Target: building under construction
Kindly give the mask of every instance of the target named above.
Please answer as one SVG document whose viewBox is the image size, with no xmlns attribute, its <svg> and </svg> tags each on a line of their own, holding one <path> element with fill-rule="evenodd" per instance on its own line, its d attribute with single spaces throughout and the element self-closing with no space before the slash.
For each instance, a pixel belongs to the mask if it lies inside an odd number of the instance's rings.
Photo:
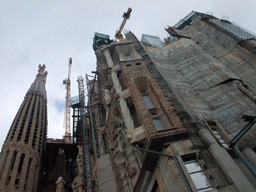
<svg viewBox="0 0 256 192">
<path fill-rule="evenodd" d="M 214 192 L 239 191 L 256 191 L 256 103 L 256 37 L 250 33 L 226 20 L 219 19 L 213 16 L 193 11 L 173 26 L 165 29 L 170 36 L 163 41 L 158 37 L 144 34 L 140 40 L 130 31 L 125 34 L 125 38 L 114 41 L 110 40 L 108 35 L 95 33 L 93 46 L 97 60 L 97 66 L 92 75 L 78 76 L 78 84 L 79 96 L 70 101 L 73 109 L 73 130 L 72 143 L 66 143 L 62 140 L 47 140 L 42 157 L 32 156 L 28 160 L 26 150 L 33 150 L 33 142 L 26 145 L 26 138 L 23 134 L 29 129 L 14 126 L 18 119 L 22 117 L 27 122 L 26 117 L 18 114 L 27 114 L 21 111 L 28 109 L 28 113 L 33 113 L 22 104 L 21 108 L 15 118 L 2 150 L 0 172 L 0 190 L 5 191 L 42 191 L 54 191 L 61 192 L 68 191 L 81 192 L 85 191 L 164 192 L 175 191 L 180 192 L 210 191 Z M 35 142 L 36 151 L 41 152 L 40 143 L 43 139 L 38 139 L 39 145 Z M 38 163 L 35 170 L 34 157 Z M 33 184 L 31 175 L 36 175 Z M 31 147 L 28 149 L 22 148 L 23 145 Z M 24 171 L 25 176 L 21 176 Z"/>
</svg>

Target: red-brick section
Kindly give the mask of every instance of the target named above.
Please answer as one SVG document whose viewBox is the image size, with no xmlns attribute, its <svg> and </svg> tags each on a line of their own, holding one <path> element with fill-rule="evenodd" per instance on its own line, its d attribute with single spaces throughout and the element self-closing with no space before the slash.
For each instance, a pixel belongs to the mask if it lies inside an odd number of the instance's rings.
<svg viewBox="0 0 256 192">
<path fill-rule="evenodd" d="M 147 137 L 151 137 L 157 133 L 157 129 L 149 112 L 145 102 L 133 79 L 133 78 L 143 76 L 147 76 L 150 83 L 152 87 L 150 88 L 156 97 L 164 114 L 165 114 L 171 125 L 170 129 L 166 130 L 174 130 L 176 131 L 181 129 L 184 130 L 184 128 L 179 118 L 176 114 L 171 102 L 170 101 L 155 78 L 152 75 L 145 62 L 141 61 L 123 62 L 120 63 L 121 67 L 121 71 L 120 78 L 126 79 L 127 85 L 130 90 L 132 99 L 137 112 L 145 130 Z"/>
</svg>

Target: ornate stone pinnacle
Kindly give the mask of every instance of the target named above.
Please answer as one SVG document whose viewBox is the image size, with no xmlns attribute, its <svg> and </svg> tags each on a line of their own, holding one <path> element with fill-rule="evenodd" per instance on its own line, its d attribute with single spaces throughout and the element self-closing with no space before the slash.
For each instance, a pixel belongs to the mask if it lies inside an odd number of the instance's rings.
<svg viewBox="0 0 256 192">
<path fill-rule="evenodd" d="M 43 75 L 44 73 L 45 68 L 46 68 L 44 63 L 43 66 L 40 64 L 39 65 L 38 74 L 39 74 Z"/>
<path fill-rule="evenodd" d="M 45 64 L 41 65 L 42 64 L 39 64 L 38 75 L 36 76 L 40 76 L 40 79 L 45 83 L 46 83 L 46 79 L 48 72 L 46 71 L 45 70 L 46 67 Z"/>
</svg>

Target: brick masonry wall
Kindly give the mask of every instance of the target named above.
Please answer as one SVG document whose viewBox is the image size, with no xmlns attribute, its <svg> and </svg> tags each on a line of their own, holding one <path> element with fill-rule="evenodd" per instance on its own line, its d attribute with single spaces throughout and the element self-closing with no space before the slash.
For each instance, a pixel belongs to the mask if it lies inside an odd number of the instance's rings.
<svg viewBox="0 0 256 192">
<path fill-rule="evenodd" d="M 121 79 L 125 78 L 129 89 L 130 89 L 131 94 L 134 104 L 144 128 L 146 128 L 146 133 L 148 137 L 153 135 L 156 133 L 157 129 L 150 114 L 141 94 L 137 87 L 136 83 L 134 82 L 133 78 L 143 76 L 147 76 L 150 83 L 152 87 L 151 86 L 152 91 L 157 99 L 164 114 L 165 114 L 171 125 L 170 129 L 177 129 L 184 128 L 179 118 L 176 114 L 172 104 L 165 93 L 160 85 L 157 81 L 152 75 L 147 66 L 145 62 L 141 61 L 133 61 L 131 62 L 123 62 L 119 65 L 121 65 Z"/>
</svg>

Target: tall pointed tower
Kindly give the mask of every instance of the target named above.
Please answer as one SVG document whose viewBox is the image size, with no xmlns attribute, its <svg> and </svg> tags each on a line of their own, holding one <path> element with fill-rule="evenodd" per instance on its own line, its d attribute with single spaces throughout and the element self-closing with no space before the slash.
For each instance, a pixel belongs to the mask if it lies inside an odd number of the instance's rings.
<svg viewBox="0 0 256 192">
<path fill-rule="evenodd" d="M 38 73 L 35 80 L 28 91 L 12 124 L 3 146 L 0 158 L 0 191 L 37 191 L 38 175 L 40 169 L 41 157 L 45 142 L 47 133 L 47 100 L 45 87 L 47 72 L 45 72 L 45 65 L 39 65 Z"/>
</svg>

